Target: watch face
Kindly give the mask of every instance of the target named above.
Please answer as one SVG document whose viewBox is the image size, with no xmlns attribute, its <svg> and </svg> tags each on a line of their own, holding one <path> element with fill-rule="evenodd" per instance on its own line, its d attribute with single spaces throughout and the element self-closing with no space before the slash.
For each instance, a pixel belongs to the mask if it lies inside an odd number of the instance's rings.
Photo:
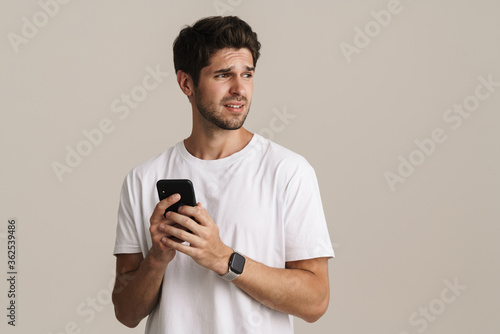
<svg viewBox="0 0 500 334">
<path fill-rule="evenodd" d="M 230 265 L 232 271 L 239 275 L 240 274 L 242 273 L 244 266 L 245 262 L 245 258 L 241 255 L 237 253 L 233 253 L 231 256 L 229 265 Z"/>
</svg>

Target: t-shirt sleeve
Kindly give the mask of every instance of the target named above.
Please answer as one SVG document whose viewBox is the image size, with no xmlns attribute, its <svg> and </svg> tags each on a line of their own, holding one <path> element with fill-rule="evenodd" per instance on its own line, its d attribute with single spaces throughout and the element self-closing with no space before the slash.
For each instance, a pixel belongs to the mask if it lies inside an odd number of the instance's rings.
<svg viewBox="0 0 500 334">
<path fill-rule="evenodd" d="M 132 176 L 129 174 L 125 179 L 122 186 L 119 205 L 118 214 L 115 245 L 113 254 L 129 254 L 142 252 L 139 234 L 135 223 L 134 214 L 132 208 L 133 197 L 134 192 L 132 189 L 133 182 L 132 181 Z"/>
<path fill-rule="evenodd" d="M 328 231 L 318 184 L 316 175 L 313 169 L 306 161 L 291 178 L 286 188 L 285 199 L 285 229 L 286 261 L 294 261 L 322 257 L 334 257 L 334 253 Z"/>
</svg>

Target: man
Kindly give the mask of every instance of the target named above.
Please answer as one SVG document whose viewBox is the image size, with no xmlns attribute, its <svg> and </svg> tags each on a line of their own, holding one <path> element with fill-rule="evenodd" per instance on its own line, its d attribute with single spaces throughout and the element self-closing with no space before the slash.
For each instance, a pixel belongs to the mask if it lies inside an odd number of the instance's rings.
<svg viewBox="0 0 500 334">
<path fill-rule="evenodd" d="M 174 43 L 174 61 L 178 84 L 191 103 L 193 122 L 191 135 L 155 158 L 133 169 L 125 179 L 121 195 L 115 251 L 117 262 L 117 278 L 112 296 L 117 319 L 128 327 L 135 327 L 149 314 L 146 333 L 293 333 L 292 314 L 312 323 L 323 315 L 329 304 L 328 259 L 334 256 L 325 221 L 315 173 L 304 158 L 242 127 L 249 110 L 253 89 L 253 77 L 260 47 L 257 36 L 245 22 L 236 17 L 213 17 L 203 19 L 182 30 Z M 178 212 L 165 212 L 168 207 L 180 200 L 178 193 L 158 202 L 154 184 L 160 179 L 191 179 L 199 202 L 196 206 L 182 206 Z M 176 126 L 173 122 L 165 128 Z"/>
</svg>

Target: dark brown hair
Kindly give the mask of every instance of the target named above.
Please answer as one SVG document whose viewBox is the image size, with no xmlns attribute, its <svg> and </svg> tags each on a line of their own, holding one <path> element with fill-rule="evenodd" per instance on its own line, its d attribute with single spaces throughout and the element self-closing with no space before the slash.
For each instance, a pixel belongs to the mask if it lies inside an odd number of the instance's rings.
<svg viewBox="0 0 500 334">
<path fill-rule="evenodd" d="M 233 48 L 235 49 L 246 48 L 251 52 L 253 59 L 254 68 L 260 55 L 260 49 L 261 45 L 257 38 L 257 34 L 253 32 L 251 28 L 247 23 L 235 16 L 213 16 L 198 20 L 193 26 L 187 26 L 181 30 L 173 45 L 174 61 L 174 65 L 176 73 L 181 70 L 191 76 L 195 85 L 198 85 L 201 69 L 209 65 L 210 57 L 219 50 L 225 48 Z"/>
</svg>

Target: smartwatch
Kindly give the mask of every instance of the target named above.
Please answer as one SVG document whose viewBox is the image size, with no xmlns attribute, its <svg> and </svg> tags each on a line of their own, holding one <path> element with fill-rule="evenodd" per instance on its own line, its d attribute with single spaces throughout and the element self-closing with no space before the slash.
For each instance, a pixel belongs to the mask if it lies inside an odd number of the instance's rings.
<svg viewBox="0 0 500 334">
<path fill-rule="evenodd" d="M 219 273 L 219 276 L 227 281 L 231 281 L 237 278 L 243 271 L 245 263 L 245 257 L 240 254 L 234 251 L 230 257 L 230 259 L 228 265 L 228 269 L 227 273 L 220 275 Z"/>
</svg>

